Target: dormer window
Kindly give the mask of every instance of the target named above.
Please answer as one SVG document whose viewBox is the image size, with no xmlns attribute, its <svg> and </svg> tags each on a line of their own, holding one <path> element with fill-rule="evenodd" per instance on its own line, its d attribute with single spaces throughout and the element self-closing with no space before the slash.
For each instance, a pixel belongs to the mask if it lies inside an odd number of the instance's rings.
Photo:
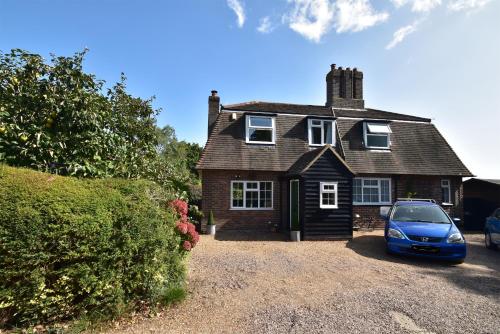
<svg viewBox="0 0 500 334">
<path fill-rule="evenodd" d="M 250 116 L 250 115 L 246 117 L 246 143 L 267 144 L 274 144 L 275 142 L 276 131 L 275 122 L 275 118 L 271 116 Z"/>
<path fill-rule="evenodd" d="M 364 122 L 364 139 L 365 147 L 375 149 L 390 149 L 390 135 L 392 132 L 389 126 L 389 124 L 385 123 L 374 123 Z"/>
<path fill-rule="evenodd" d="M 335 145 L 335 134 L 334 129 L 335 121 L 331 120 L 315 119 L 308 119 L 308 129 L 309 145 L 314 146 L 322 146 L 328 144 Z"/>
</svg>

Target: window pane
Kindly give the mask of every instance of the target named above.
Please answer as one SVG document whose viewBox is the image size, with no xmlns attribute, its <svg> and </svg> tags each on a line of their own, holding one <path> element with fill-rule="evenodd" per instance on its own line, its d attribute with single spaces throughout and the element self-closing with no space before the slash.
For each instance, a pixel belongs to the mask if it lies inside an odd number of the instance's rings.
<svg viewBox="0 0 500 334">
<path fill-rule="evenodd" d="M 335 205 L 335 192 L 330 192 L 332 193 L 323 193 L 322 196 L 322 204 L 325 205 Z"/>
<path fill-rule="evenodd" d="M 326 144 L 332 144 L 332 122 L 328 121 L 326 121 L 322 124 L 324 124 L 324 139 L 323 143 Z"/>
<path fill-rule="evenodd" d="M 268 117 L 257 117 L 254 116 L 250 117 L 250 126 L 257 127 L 272 127 L 272 118 Z"/>
<path fill-rule="evenodd" d="M 362 180 L 360 179 L 354 179 L 353 182 L 353 201 L 356 202 L 362 202 L 362 185 L 361 187 Z"/>
<path fill-rule="evenodd" d="M 273 133 L 272 129 L 258 129 L 250 128 L 249 131 L 249 140 L 251 141 L 268 142 L 272 142 L 272 133 Z"/>
<path fill-rule="evenodd" d="M 249 208 L 258 208 L 258 196 L 259 192 L 254 190 L 247 190 L 245 194 L 246 196 L 246 207 Z"/>
<path fill-rule="evenodd" d="M 384 124 L 368 123 L 367 125 L 369 133 L 392 133 L 388 124 Z"/>
<path fill-rule="evenodd" d="M 380 196 L 381 202 L 389 202 L 390 200 L 390 193 L 389 180 L 380 180 L 381 190 L 381 194 Z"/>
<path fill-rule="evenodd" d="M 312 127 L 313 126 L 321 126 L 321 120 L 311 120 Z"/>
<path fill-rule="evenodd" d="M 364 188 L 363 189 L 363 202 L 370 203 L 375 203 L 379 202 L 379 189 L 377 188 L 372 188 L 366 187 Z"/>
<path fill-rule="evenodd" d="M 372 147 L 378 147 L 387 148 L 388 146 L 388 136 L 386 135 L 367 135 L 367 146 Z"/>
<path fill-rule="evenodd" d="M 260 185 L 260 207 L 263 208 L 271 208 L 272 206 L 272 182 L 261 182 Z"/>
<path fill-rule="evenodd" d="M 364 184 L 364 186 L 378 186 L 378 180 L 374 179 L 369 179 L 367 180 L 363 180 Z"/>
<path fill-rule="evenodd" d="M 312 127 L 311 130 L 311 137 L 312 135 L 311 143 L 314 144 L 322 144 L 321 137 L 321 127 Z"/>
<path fill-rule="evenodd" d="M 247 189 L 258 189 L 258 182 L 247 182 Z"/>
<path fill-rule="evenodd" d="M 233 200 L 232 201 L 232 206 L 235 207 L 243 207 L 243 183 L 241 182 L 235 182 L 233 183 L 232 196 Z"/>
<path fill-rule="evenodd" d="M 442 202 L 446 203 L 450 203 L 450 200 L 449 187 L 442 187 Z"/>
</svg>

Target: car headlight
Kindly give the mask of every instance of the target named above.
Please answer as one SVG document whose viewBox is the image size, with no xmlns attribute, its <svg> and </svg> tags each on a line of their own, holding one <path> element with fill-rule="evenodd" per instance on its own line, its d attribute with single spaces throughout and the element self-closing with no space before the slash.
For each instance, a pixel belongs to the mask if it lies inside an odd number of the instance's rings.
<svg viewBox="0 0 500 334">
<path fill-rule="evenodd" d="M 403 234 L 399 231 L 395 229 L 391 228 L 389 228 L 388 231 L 388 237 L 400 239 L 404 239 L 404 238 Z"/>
<path fill-rule="evenodd" d="M 450 243 L 464 243 L 464 240 L 461 234 L 462 233 L 456 232 L 451 234 L 450 234 L 448 238 L 447 237 L 447 242 Z"/>
</svg>

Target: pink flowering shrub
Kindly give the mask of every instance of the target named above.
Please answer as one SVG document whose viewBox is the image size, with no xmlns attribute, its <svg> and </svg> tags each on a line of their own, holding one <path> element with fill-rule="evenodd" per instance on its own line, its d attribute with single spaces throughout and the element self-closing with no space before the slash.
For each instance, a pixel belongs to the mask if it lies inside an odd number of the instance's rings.
<svg viewBox="0 0 500 334">
<path fill-rule="evenodd" d="M 188 212 L 188 203 L 180 199 L 176 199 L 170 203 L 170 207 L 174 209 L 178 216 L 178 220 L 176 224 L 176 230 L 181 238 L 181 246 L 184 251 L 190 251 L 199 241 L 200 237 L 195 228 L 195 225 L 189 221 Z"/>
</svg>

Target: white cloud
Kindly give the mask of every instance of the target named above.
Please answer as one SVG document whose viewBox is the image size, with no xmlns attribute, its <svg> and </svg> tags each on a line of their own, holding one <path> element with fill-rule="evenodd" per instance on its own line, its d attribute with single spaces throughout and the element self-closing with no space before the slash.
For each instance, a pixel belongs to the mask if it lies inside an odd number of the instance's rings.
<svg viewBox="0 0 500 334">
<path fill-rule="evenodd" d="M 441 0 L 415 0 L 413 1 L 412 10 L 414 12 L 428 12 L 438 6 L 441 5 Z"/>
<path fill-rule="evenodd" d="M 331 27 L 334 16 L 334 7 L 329 0 L 289 0 L 289 2 L 293 3 L 294 7 L 289 14 L 285 16 L 285 21 L 287 21 L 290 28 L 306 38 L 315 42 L 319 42 L 321 38 Z"/>
<path fill-rule="evenodd" d="M 363 30 L 382 22 L 386 21 L 389 16 L 388 12 L 376 12 L 373 8 L 368 0 L 339 0 L 336 2 L 337 14 L 335 20 L 335 25 L 337 33 L 341 33 L 350 31 L 355 32 Z"/>
<path fill-rule="evenodd" d="M 481 8 L 491 1 L 489 0 L 451 0 L 448 4 L 448 8 L 453 11 L 468 11 L 477 9 Z"/>
<path fill-rule="evenodd" d="M 287 0 L 294 5 L 294 6 L 288 15 L 284 17 L 290 28 L 305 37 L 315 42 L 319 42 L 324 34 L 334 27 L 337 33 L 352 32 L 357 32 L 363 30 L 386 20 L 389 15 L 387 12 L 376 12 L 368 0 Z"/>
<path fill-rule="evenodd" d="M 396 6 L 394 7 L 399 8 L 409 3 L 410 3 L 412 8 L 410 9 L 414 12 L 428 12 L 440 5 L 441 5 L 442 1 L 443 0 L 391 0 L 391 2 Z"/>
<path fill-rule="evenodd" d="M 409 25 L 403 27 L 394 32 L 393 37 L 393 38 L 390 43 L 386 45 L 386 50 L 390 50 L 398 44 L 402 42 L 408 35 L 416 31 L 419 23 L 420 22 L 416 21 L 415 22 Z"/>
<path fill-rule="evenodd" d="M 257 28 L 258 31 L 265 34 L 268 33 L 270 33 L 274 28 L 271 23 L 269 16 L 267 16 L 262 18 L 261 17 L 259 25 Z"/>
<path fill-rule="evenodd" d="M 244 25 L 245 19 L 245 12 L 242 3 L 238 0 L 227 0 L 227 4 L 235 13 L 237 17 L 237 23 L 240 28 Z"/>
</svg>

